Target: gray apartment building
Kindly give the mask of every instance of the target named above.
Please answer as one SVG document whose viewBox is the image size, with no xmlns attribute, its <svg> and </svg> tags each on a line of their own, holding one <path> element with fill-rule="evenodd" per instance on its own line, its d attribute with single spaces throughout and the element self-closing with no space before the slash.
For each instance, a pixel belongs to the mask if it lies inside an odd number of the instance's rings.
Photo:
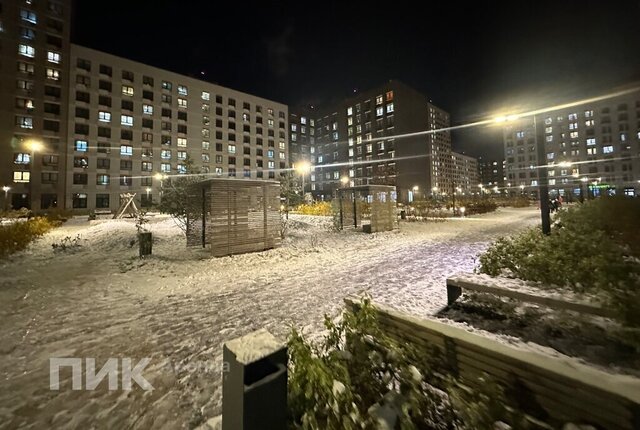
<svg viewBox="0 0 640 430">
<path fill-rule="evenodd" d="M 430 195 L 430 191 L 434 186 L 450 191 L 452 184 L 451 138 L 448 130 L 438 131 L 449 126 L 450 122 L 448 113 L 434 105 L 427 97 L 398 81 L 392 80 L 381 86 L 359 93 L 333 105 L 319 108 L 313 120 L 315 128 L 308 136 L 309 147 L 309 158 L 313 167 L 310 176 L 312 194 L 319 199 L 331 199 L 338 187 L 374 184 L 396 185 L 400 201 L 412 200 L 416 196 Z M 302 114 L 295 113 L 297 117 L 308 116 L 308 112 Z M 294 137 L 292 129 L 290 136 L 293 144 Z"/>
<path fill-rule="evenodd" d="M 29 207 L 37 210 L 62 204 L 65 187 L 65 161 L 67 129 L 70 47 L 70 0 L 4 1 L 0 5 L 0 185 L 4 191 L 1 195 L 3 208 Z"/>
<path fill-rule="evenodd" d="M 478 164 L 478 159 L 456 152 L 452 152 L 453 178 L 453 184 L 456 194 L 461 195 L 467 195 L 478 192 L 479 179 Z"/>
<path fill-rule="evenodd" d="M 480 179 L 479 183 L 480 183 L 487 188 L 493 188 L 497 186 L 501 192 L 504 191 L 508 191 L 509 188 L 506 181 L 505 171 L 506 159 L 484 159 L 480 157 L 478 160 Z"/>
<path fill-rule="evenodd" d="M 533 195 L 537 193 L 538 182 L 537 165 L 544 165 L 547 169 L 549 190 L 552 195 L 562 195 L 569 200 L 589 192 L 590 196 L 621 194 L 632 196 L 640 195 L 640 90 L 625 95 L 553 111 L 535 117 L 525 118 L 506 124 L 504 131 L 504 147 L 506 163 L 506 181 L 510 189 Z M 544 145 L 544 160 L 538 160 L 536 145 Z"/>
<path fill-rule="evenodd" d="M 288 166 L 288 109 L 286 105 L 80 46 L 71 45 L 71 81 L 68 123 L 68 143 L 66 179 L 68 184 L 66 191 L 67 207 L 118 209 L 120 193 L 136 192 L 143 206 L 159 199 L 163 178 L 187 173 L 189 159 L 197 173 L 212 177 L 232 177 L 254 179 L 277 179 Z"/>
<path fill-rule="evenodd" d="M 135 193 L 139 203 L 145 206 L 158 201 L 165 178 L 185 173 L 190 164 L 196 172 L 212 177 L 220 176 L 257 179 L 276 179 L 288 165 L 288 107 L 283 104 L 70 43 L 70 1 L 49 0 L 33 1 L 1 2 L 0 17 L 0 73 L 2 80 L 0 87 L 0 184 L 3 188 L 3 208 L 27 208 L 42 210 L 52 207 L 84 210 L 95 209 L 115 210 L 120 206 L 120 193 Z"/>
</svg>

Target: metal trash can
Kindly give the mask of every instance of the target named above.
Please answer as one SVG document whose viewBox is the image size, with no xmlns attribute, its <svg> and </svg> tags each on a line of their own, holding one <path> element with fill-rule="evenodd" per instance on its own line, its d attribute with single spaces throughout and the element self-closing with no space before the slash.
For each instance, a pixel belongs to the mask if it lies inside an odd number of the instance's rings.
<svg viewBox="0 0 640 430">
<path fill-rule="evenodd" d="M 287 429 L 287 348 L 264 328 L 226 343 L 223 347 L 224 372 L 223 377 L 223 399 L 222 430 L 240 430 Z"/>
<path fill-rule="evenodd" d="M 402 220 L 406 220 L 406 212 L 404 209 L 400 211 L 400 217 Z"/>
</svg>

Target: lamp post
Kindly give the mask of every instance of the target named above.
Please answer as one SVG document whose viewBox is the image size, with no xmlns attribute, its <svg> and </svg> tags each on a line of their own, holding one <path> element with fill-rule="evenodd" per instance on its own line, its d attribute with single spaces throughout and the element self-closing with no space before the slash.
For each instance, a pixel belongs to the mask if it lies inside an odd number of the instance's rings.
<svg viewBox="0 0 640 430">
<path fill-rule="evenodd" d="M 349 182 L 349 177 L 345 176 L 343 176 L 340 181 L 341 181 L 342 185 L 346 187 Z"/>
<path fill-rule="evenodd" d="M 416 200 L 417 198 L 417 194 L 419 190 L 419 186 L 418 185 L 414 185 L 412 188 L 413 194 L 413 200 Z"/>
<path fill-rule="evenodd" d="M 521 196 L 524 196 L 524 193 L 525 185 L 520 185 L 519 187 L 521 190 Z"/>
<path fill-rule="evenodd" d="M 306 172 L 310 170 L 311 164 L 307 161 L 302 161 L 294 168 L 301 174 L 302 178 L 302 195 L 303 203 L 305 200 L 305 176 Z"/>
<path fill-rule="evenodd" d="M 146 202 L 147 206 L 151 206 L 150 203 L 150 193 L 152 190 L 151 188 L 147 187 L 146 190 Z"/>
<path fill-rule="evenodd" d="M 33 184 L 35 165 L 35 154 L 43 149 L 43 145 L 40 141 L 32 139 L 26 142 L 26 145 L 30 152 L 30 156 L 29 163 L 30 161 L 29 184 L 28 188 L 29 192 L 29 209 L 33 210 L 34 203 L 33 194 Z"/>
<path fill-rule="evenodd" d="M 3 186 L 2 189 L 3 190 L 5 194 L 4 199 L 4 205 L 3 205 L 5 213 L 8 209 L 8 193 L 10 189 L 10 187 L 8 186 Z"/>
<path fill-rule="evenodd" d="M 163 181 L 166 177 L 166 175 L 161 173 L 156 173 L 154 176 L 155 179 L 160 181 L 160 185 L 159 196 L 160 201 L 162 200 L 163 194 Z M 148 192 L 147 190 L 147 194 L 148 196 Z"/>
</svg>

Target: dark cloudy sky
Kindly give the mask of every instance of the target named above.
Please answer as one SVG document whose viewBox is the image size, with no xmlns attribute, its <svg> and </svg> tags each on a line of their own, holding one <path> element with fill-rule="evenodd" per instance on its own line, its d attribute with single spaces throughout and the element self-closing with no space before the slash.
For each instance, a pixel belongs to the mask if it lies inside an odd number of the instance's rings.
<svg viewBox="0 0 640 430">
<path fill-rule="evenodd" d="M 232 88 L 295 105 L 322 102 L 346 96 L 355 89 L 366 89 L 390 79 L 399 79 L 430 96 L 434 102 L 450 112 L 454 125 L 493 115 L 498 110 L 517 105 L 538 105 L 582 98 L 640 78 L 640 1 L 576 1 L 570 0 L 504 1 L 375 1 L 259 2 L 228 0 L 224 1 L 112 0 L 101 3 L 85 0 L 76 0 L 72 39 L 76 43 L 192 76 L 205 72 L 204 79 Z M 453 134 L 453 148 L 477 156 L 493 156 L 501 153 L 501 135 L 494 130 L 473 129 Z"/>
</svg>

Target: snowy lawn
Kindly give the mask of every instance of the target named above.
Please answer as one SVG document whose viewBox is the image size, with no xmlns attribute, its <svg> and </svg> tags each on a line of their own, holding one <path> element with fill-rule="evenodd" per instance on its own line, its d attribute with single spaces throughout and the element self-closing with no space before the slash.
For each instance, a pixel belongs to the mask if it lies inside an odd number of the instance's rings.
<svg viewBox="0 0 640 430">
<path fill-rule="evenodd" d="M 398 231 L 369 235 L 352 232 L 330 233 L 328 218 L 292 215 L 288 237 L 280 248 L 258 253 L 212 259 L 205 249 L 185 249 L 185 239 L 172 220 L 160 215 L 153 218 L 149 227 L 154 234 L 153 256 L 145 260 L 137 259 L 134 220 L 88 220 L 77 217 L 37 241 L 27 251 L 0 262 L 0 355 L 0 379 L 0 428 L 92 428 L 183 428 L 201 423 L 221 412 L 222 343 L 263 327 L 283 339 L 292 324 L 312 335 L 321 333 L 324 313 L 336 314 L 342 309 L 344 296 L 367 292 L 377 301 L 419 316 L 428 316 L 446 304 L 445 277 L 474 268 L 476 256 L 493 240 L 539 222 L 539 213 L 533 208 L 503 209 L 494 213 L 436 223 L 401 223 Z M 98 370 L 109 357 L 132 358 L 134 363 L 145 357 L 152 359 L 142 374 L 155 388 L 146 393 L 134 385 L 133 391 L 108 391 L 104 382 L 94 391 L 72 391 L 69 371 L 61 372 L 61 391 L 49 390 L 49 359 L 55 357 L 95 358 Z M 53 252 L 52 244 L 80 235 L 79 246 L 64 252 Z"/>
</svg>

